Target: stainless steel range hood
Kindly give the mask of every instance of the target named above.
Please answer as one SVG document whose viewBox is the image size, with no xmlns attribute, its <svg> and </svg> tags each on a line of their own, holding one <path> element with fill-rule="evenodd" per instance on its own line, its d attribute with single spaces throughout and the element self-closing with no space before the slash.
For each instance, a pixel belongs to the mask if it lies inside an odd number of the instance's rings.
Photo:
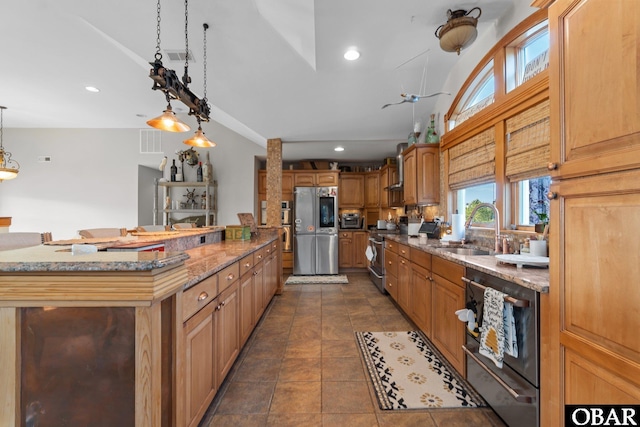
<svg viewBox="0 0 640 427">
<path fill-rule="evenodd" d="M 397 160 L 398 178 L 398 182 L 393 184 L 386 188 L 387 190 L 392 191 L 402 191 L 404 182 L 403 159 L 403 151 L 408 148 L 408 143 L 401 143 L 397 145 Z"/>
</svg>

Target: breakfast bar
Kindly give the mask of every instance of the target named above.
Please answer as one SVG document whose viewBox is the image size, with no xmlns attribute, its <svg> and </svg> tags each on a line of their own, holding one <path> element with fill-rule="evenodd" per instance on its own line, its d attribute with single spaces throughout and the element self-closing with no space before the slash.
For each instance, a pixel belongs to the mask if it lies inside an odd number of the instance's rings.
<svg viewBox="0 0 640 427">
<path fill-rule="evenodd" d="M 254 296 L 260 294 L 262 307 L 268 302 L 280 284 L 278 270 L 270 268 L 259 284 L 254 278 L 253 271 L 241 271 L 240 261 L 252 261 L 278 263 L 279 237 L 277 230 L 264 229 L 247 241 L 223 241 L 164 252 L 104 251 L 74 255 L 65 245 L 43 245 L 0 253 L 0 346 L 4 349 L 0 372 L 0 381 L 4 386 L 0 394 L 0 425 L 45 426 L 63 425 L 134 426 L 196 425 L 224 377 L 212 368 L 210 389 L 198 394 L 206 384 L 206 376 L 195 370 L 201 356 L 218 367 L 214 350 L 229 347 L 227 364 L 237 356 L 241 342 L 240 332 L 241 318 L 251 320 L 243 329 L 254 327 L 258 319 L 253 315 Z M 212 328 L 206 341 L 203 334 L 196 334 L 196 346 L 209 342 L 209 356 L 201 346 L 197 354 L 191 352 L 190 324 L 205 317 Z M 251 279 L 251 293 L 240 293 L 240 281 L 246 277 Z M 232 310 L 228 310 L 219 299 L 233 294 Z M 249 316 L 240 317 L 242 307 L 247 306 Z M 198 384 L 190 383 L 190 375 L 200 377 Z M 188 232 L 189 239 L 199 233 Z M 230 332 L 220 329 L 229 326 Z"/>
</svg>

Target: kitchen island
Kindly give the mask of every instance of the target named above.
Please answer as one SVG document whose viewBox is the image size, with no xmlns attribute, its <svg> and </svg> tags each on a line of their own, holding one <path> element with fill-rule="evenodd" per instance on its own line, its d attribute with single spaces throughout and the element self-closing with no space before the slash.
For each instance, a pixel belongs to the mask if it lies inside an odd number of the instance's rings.
<svg viewBox="0 0 640 427">
<path fill-rule="evenodd" d="M 239 351 L 241 326 L 252 328 L 259 319 L 253 312 L 254 296 L 259 296 L 262 312 L 281 282 L 278 269 L 271 267 L 263 270 L 262 265 L 278 266 L 280 246 L 278 230 L 263 230 L 249 241 L 226 241 L 166 252 L 102 251 L 74 256 L 67 246 L 51 245 L 0 252 L 0 346 L 2 353 L 0 381 L 4 386 L 0 394 L 0 425 L 17 425 L 169 426 L 196 425 L 224 377 L 218 370 L 218 356 L 225 356 L 224 367 L 232 363 Z M 240 293 L 240 281 L 249 277 L 250 292 Z M 209 365 L 211 382 L 196 367 Z M 209 329 L 192 329 L 192 325 L 208 325 Z M 219 347 L 229 351 L 225 354 L 216 353 Z M 248 313 L 241 312 L 241 307 L 248 307 Z M 252 274 L 259 268 L 262 275 Z"/>
</svg>

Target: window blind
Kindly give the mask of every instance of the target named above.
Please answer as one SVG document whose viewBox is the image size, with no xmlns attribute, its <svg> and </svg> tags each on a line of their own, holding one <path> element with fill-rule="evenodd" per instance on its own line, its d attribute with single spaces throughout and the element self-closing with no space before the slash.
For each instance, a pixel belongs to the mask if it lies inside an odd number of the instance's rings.
<svg viewBox="0 0 640 427">
<path fill-rule="evenodd" d="M 456 190 L 470 186 L 495 181 L 495 129 L 492 127 L 469 139 L 454 146 L 449 149 L 449 185 L 451 189 Z"/>
<path fill-rule="evenodd" d="M 547 165 L 550 160 L 550 150 L 549 99 L 534 106 L 511 118 L 506 121 L 506 174 L 510 182 L 548 175 Z"/>
</svg>

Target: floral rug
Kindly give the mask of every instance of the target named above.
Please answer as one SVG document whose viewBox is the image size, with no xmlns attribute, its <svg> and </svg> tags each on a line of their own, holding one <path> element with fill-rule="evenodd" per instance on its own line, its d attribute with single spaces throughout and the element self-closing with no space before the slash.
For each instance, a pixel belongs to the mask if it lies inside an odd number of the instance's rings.
<svg viewBox="0 0 640 427">
<path fill-rule="evenodd" d="M 380 408 L 384 410 L 401 409 L 452 408 L 487 406 L 484 401 L 446 361 L 420 331 L 403 331 L 401 332 L 356 332 L 356 337 L 370 377 L 373 383 Z"/>
<path fill-rule="evenodd" d="M 349 284 L 348 279 L 346 275 L 323 275 L 307 276 L 303 275 L 299 276 L 295 276 L 291 275 L 284 284 Z"/>
</svg>

